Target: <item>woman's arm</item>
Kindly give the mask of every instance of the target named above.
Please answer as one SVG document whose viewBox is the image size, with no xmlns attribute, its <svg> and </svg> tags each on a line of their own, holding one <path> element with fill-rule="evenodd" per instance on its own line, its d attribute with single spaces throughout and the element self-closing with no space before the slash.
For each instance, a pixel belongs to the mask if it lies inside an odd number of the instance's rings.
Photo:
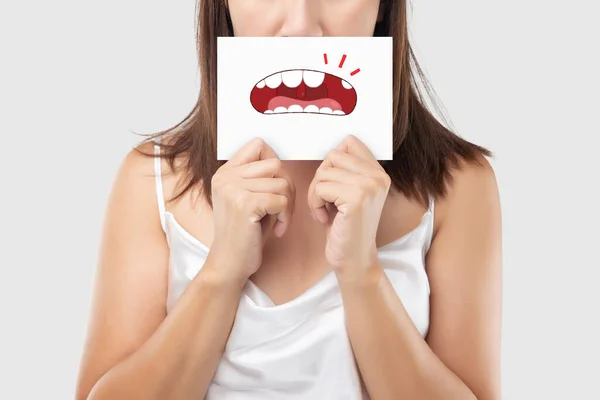
<svg viewBox="0 0 600 400">
<path fill-rule="evenodd" d="M 169 250 L 160 224 L 151 159 L 132 151 L 126 157 L 116 178 L 109 200 L 105 220 L 88 334 L 81 365 L 76 393 L 76 399 L 114 400 L 203 398 L 216 369 L 231 329 L 244 282 L 228 280 L 217 273 L 210 257 L 167 316 L 165 310 L 167 287 Z"/>
<path fill-rule="evenodd" d="M 463 171 L 457 171 L 447 197 L 436 209 L 440 222 L 436 235 L 427 257 L 427 269 L 431 287 L 431 302 L 430 325 L 427 341 L 423 339 L 413 324 L 389 281 L 379 265 L 370 269 L 369 276 L 338 277 L 345 307 L 348 332 L 359 368 L 372 400 L 397 399 L 476 399 L 485 400 L 500 399 L 501 281 L 501 220 L 499 198 L 494 172 L 486 159 L 483 167 L 465 165 Z"/>
</svg>

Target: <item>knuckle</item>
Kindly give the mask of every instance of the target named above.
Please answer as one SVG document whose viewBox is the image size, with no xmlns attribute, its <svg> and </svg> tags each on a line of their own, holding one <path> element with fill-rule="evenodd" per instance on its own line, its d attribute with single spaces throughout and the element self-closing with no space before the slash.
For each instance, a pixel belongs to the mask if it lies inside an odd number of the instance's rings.
<svg viewBox="0 0 600 400">
<path fill-rule="evenodd" d="M 282 166 L 281 160 L 277 158 L 272 158 L 271 161 L 273 170 L 277 172 L 279 172 Z"/>
<path fill-rule="evenodd" d="M 321 180 L 322 180 L 322 176 L 325 170 L 325 167 L 321 166 L 317 168 L 317 169 L 312 180 L 312 184 L 315 184 Z"/>
<path fill-rule="evenodd" d="M 386 189 L 390 187 L 391 185 L 391 178 L 388 174 L 384 174 L 383 180 L 383 184 Z"/>
<path fill-rule="evenodd" d="M 339 156 L 340 150 L 336 149 L 332 149 L 328 151 L 325 158 L 327 160 L 337 160 Z"/>
<path fill-rule="evenodd" d="M 345 139 L 347 144 L 348 143 L 351 144 L 356 143 L 357 139 L 358 140 L 356 136 L 352 134 L 348 134 Z"/>
<path fill-rule="evenodd" d="M 340 151 L 339 149 L 333 149 L 329 150 L 327 154 L 331 157 L 334 157 L 338 155 Z"/>
<path fill-rule="evenodd" d="M 384 171 L 383 171 L 378 174 L 377 174 L 376 178 L 377 182 L 379 182 L 381 186 L 385 187 L 389 187 L 391 180 L 390 176 Z"/>
<path fill-rule="evenodd" d="M 279 196 L 280 198 L 280 204 L 282 207 L 283 208 L 287 208 L 289 201 L 287 197 L 285 196 Z"/>
<path fill-rule="evenodd" d="M 252 202 L 251 193 L 246 191 L 241 191 L 243 192 L 239 193 L 233 197 L 232 201 L 232 205 L 234 209 L 238 212 L 241 212 L 252 206 Z"/>
<path fill-rule="evenodd" d="M 379 184 L 377 180 L 375 179 L 369 179 L 367 182 L 367 190 L 368 194 L 373 195 L 375 195 L 379 190 Z"/>
<path fill-rule="evenodd" d="M 289 183 L 286 179 L 280 178 L 278 180 L 278 189 L 281 191 L 285 191 L 289 190 Z"/>
</svg>

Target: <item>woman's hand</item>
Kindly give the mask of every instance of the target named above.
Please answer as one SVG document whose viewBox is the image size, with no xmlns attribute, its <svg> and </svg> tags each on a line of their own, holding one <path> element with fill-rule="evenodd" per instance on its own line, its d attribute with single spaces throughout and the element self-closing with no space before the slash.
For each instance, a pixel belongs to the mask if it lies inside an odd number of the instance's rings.
<svg viewBox="0 0 600 400">
<path fill-rule="evenodd" d="M 255 138 L 237 151 L 230 160 L 218 169 L 211 180 L 215 234 L 209 255 L 215 268 L 229 279 L 247 280 L 261 266 L 263 247 L 271 231 L 278 237 L 282 236 L 289 226 L 294 211 L 295 197 L 295 189 L 289 176 L 281 167 L 281 163 L 275 152 L 261 138 Z"/>
<path fill-rule="evenodd" d="M 335 149 L 330 151 L 318 169 L 308 191 L 308 203 L 314 218 L 327 225 L 326 259 L 337 274 L 353 275 L 363 273 L 377 261 L 376 234 L 384 204 L 391 184 L 391 179 L 366 146 L 356 136 L 350 135 Z"/>
</svg>

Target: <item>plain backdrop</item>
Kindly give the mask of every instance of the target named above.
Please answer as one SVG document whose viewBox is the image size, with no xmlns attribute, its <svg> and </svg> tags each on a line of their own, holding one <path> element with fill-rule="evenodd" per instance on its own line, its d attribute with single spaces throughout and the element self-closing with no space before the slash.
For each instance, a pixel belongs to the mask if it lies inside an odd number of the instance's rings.
<svg viewBox="0 0 600 400">
<path fill-rule="evenodd" d="M 130 132 L 150 133 L 174 125 L 189 112 L 199 91 L 193 28 L 194 0 L 167 1 L 109 0 L 94 2 L 59 0 L 51 1 L 5 2 L 0 3 L 0 194 L 0 399 L 72 399 L 85 334 L 105 203 L 116 171 L 125 154 L 141 139 Z M 598 380 L 600 292 L 598 288 L 599 205 L 598 152 L 599 63 L 596 1 L 575 0 L 567 2 L 533 0 L 477 1 L 412 0 L 411 36 L 416 52 L 457 133 L 496 152 L 494 165 L 501 193 L 504 232 L 504 288 L 502 368 L 504 399 L 600 399 Z"/>
</svg>

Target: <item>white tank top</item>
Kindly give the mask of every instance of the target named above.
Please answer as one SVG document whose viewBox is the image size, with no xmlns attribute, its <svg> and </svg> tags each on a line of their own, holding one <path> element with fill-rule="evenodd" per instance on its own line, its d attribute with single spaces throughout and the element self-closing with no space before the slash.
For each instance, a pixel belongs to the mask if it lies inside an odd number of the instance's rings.
<svg viewBox="0 0 600 400">
<path fill-rule="evenodd" d="M 206 396 L 207 400 L 300 400 L 315 399 L 342 400 L 368 399 L 360 378 L 346 330 L 341 295 L 334 272 L 330 272 L 313 286 L 298 297 L 284 304 L 276 305 L 249 279 L 243 290 L 232 330 L 223 355 Z M 379 261 L 417 329 L 424 338 L 429 328 L 429 284 L 425 269 L 424 260 L 432 239 L 434 203 L 430 196 L 429 208 L 416 228 L 391 243 L 378 248 Z M 168 283 L 167 313 L 172 309 L 180 296 L 205 262 L 209 248 L 183 228 L 165 207 L 161 174 L 161 159 L 155 156 L 156 189 L 162 226 L 170 248 Z M 155 155 L 161 150 L 155 144 Z"/>
</svg>

